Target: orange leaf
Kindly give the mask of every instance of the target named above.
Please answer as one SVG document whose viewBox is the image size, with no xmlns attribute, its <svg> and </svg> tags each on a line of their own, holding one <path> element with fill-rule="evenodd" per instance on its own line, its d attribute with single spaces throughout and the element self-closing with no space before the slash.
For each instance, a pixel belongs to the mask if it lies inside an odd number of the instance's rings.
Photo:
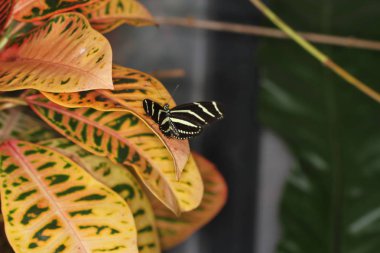
<svg viewBox="0 0 380 253">
<path fill-rule="evenodd" d="M 190 154 L 189 142 L 186 140 L 180 140 L 172 138 L 168 138 L 160 131 L 158 126 L 151 118 L 147 116 L 143 108 L 143 99 L 150 99 L 163 104 L 168 102 L 172 108 L 176 105 L 170 95 L 161 82 L 148 74 L 132 69 L 114 65 L 113 68 L 113 77 L 114 91 L 94 90 L 89 92 L 69 93 L 64 94 L 58 93 L 43 93 L 47 98 L 57 104 L 67 107 L 75 108 L 88 107 L 103 111 L 124 111 L 131 112 L 142 120 L 161 140 L 166 146 L 174 160 L 177 176 L 179 178 Z"/>
<path fill-rule="evenodd" d="M 92 29 L 87 20 L 83 15 L 75 13 L 67 13 L 52 17 L 49 21 L 18 41 L 5 50 L 0 61 L 0 91 L 4 91 L 17 90 L 31 88 L 43 91 L 56 92 L 71 92 L 95 89 L 112 89 L 112 53 L 110 45 L 106 38 L 96 31 Z"/>
<path fill-rule="evenodd" d="M 32 22 L 46 18 L 60 13 L 69 11 L 71 10 L 98 2 L 100 0 L 57 0 L 53 1 L 45 0 L 17 0 L 14 10 L 14 18 L 19 21 L 26 22 Z"/>
<path fill-rule="evenodd" d="M 184 241 L 200 228 L 206 224 L 216 216 L 224 205 L 226 201 L 227 193 L 227 186 L 221 174 L 212 163 L 200 155 L 193 153 L 193 156 L 200 170 L 205 186 L 204 196 L 200 206 L 196 210 L 181 214 L 183 216 L 177 217 L 170 212 L 166 207 L 154 200 L 154 210 L 161 240 L 161 243 L 164 250 L 172 248 Z"/>
</svg>

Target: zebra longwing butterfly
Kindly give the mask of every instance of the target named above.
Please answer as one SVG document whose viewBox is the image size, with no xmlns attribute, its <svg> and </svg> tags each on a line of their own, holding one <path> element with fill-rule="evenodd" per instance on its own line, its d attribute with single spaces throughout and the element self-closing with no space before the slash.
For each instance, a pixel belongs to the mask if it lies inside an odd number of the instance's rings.
<svg viewBox="0 0 380 253">
<path fill-rule="evenodd" d="M 202 127 L 224 117 L 219 104 L 213 101 L 207 102 L 197 102 L 180 105 L 170 109 L 168 103 L 163 106 L 155 102 L 146 98 L 143 102 L 144 111 L 159 125 L 159 128 L 164 135 L 168 137 L 180 139 L 188 139 L 198 135 L 202 132 Z"/>
</svg>

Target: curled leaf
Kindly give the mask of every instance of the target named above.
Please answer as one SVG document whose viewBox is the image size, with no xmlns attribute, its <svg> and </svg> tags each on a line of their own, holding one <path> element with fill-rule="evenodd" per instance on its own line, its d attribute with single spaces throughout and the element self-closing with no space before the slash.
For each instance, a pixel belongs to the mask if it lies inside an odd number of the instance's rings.
<svg viewBox="0 0 380 253">
<path fill-rule="evenodd" d="M 164 250 L 172 248 L 184 241 L 196 231 L 206 224 L 216 216 L 224 205 L 226 201 L 227 193 L 227 185 L 220 173 L 212 163 L 200 155 L 192 153 L 201 173 L 205 187 L 204 196 L 199 207 L 192 211 L 183 214 L 179 217 L 175 216 L 166 208 L 156 201 L 153 209 L 155 213 L 160 236 L 161 244 Z"/>
<path fill-rule="evenodd" d="M 93 28 L 103 33 L 109 32 L 113 30 L 119 26 L 125 23 L 134 26 L 148 26 L 156 24 L 152 16 L 148 10 L 140 3 L 136 0 L 110 0 L 103 8 L 99 8 L 95 11 L 87 13 L 86 17 L 87 16 Z"/>
<path fill-rule="evenodd" d="M 125 199 L 133 214 L 137 232 L 137 244 L 139 249 L 139 253 L 160 253 L 160 245 L 153 212 L 150 202 L 137 181 L 130 171 L 124 168 L 123 166 L 112 163 L 109 159 L 93 155 L 66 139 L 62 138 L 60 139 L 54 139 L 42 142 L 41 144 L 52 148 L 64 154 L 80 165 L 95 178 L 112 189 Z"/>
<path fill-rule="evenodd" d="M 51 149 L 26 142 L 16 141 L 7 141 L 0 148 L 2 181 L 1 196 L 2 211 L 5 218 L 5 226 L 9 241 L 16 252 L 58 252 L 62 253 L 115 252 L 138 252 L 136 244 L 136 231 L 132 213 L 123 199 L 109 188 L 97 181 L 70 159 Z"/>
<path fill-rule="evenodd" d="M 55 16 L 50 19 L 43 25 L 35 29 L 30 33 L 9 47 L 5 49 L 0 60 L 0 91 L 7 91 L 31 88 L 43 91 L 56 92 L 71 92 L 95 89 L 112 89 L 112 53 L 110 45 L 106 38 L 96 31 L 92 29 L 85 17 L 83 15 L 75 13 L 68 13 Z"/>
<path fill-rule="evenodd" d="M 54 93 L 42 92 L 46 97 L 53 102 L 66 107 L 75 108 L 87 107 L 102 111 L 118 111 L 131 112 L 141 120 L 158 136 L 168 149 L 174 161 L 177 177 L 179 178 L 190 154 L 189 142 L 186 140 L 180 140 L 172 138 L 167 138 L 160 130 L 157 124 L 151 118 L 147 116 L 143 108 L 143 99 L 150 99 L 162 104 L 168 103 L 173 108 L 175 105 L 174 101 L 161 82 L 150 75 L 140 71 L 115 65 L 113 67 L 113 76 L 114 90 L 110 91 L 100 90 L 94 90 L 86 92 L 70 93 L 63 94 L 61 93 Z"/>
<path fill-rule="evenodd" d="M 177 180 L 173 161 L 171 156 L 162 142 L 141 120 L 131 113 L 121 112 L 97 111 L 91 108 L 85 108 L 69 109 L 50 102 L 42 96 L 38 95 L 29 97 L 27 100 L 32 109 L 45 121 L 54 129 L 72 141 L 88 151 L 99 156 L 105 156 L 115 162 L 120 163 L 133 168 L 149 189 L 156 197 L 175 213 L 189 211 L 197 207 L 201 200 L 203 193 L 203 184 L 197 167 L 191 155 L 184 169 L 180 180 Z"/>
</svg>

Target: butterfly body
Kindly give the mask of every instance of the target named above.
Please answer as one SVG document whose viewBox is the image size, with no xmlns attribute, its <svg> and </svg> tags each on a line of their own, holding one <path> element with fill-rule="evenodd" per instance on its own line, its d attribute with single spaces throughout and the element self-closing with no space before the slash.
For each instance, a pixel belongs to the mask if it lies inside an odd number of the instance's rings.
<svg viewBox="0 0 380 253">
<path fill-rule="evenodd" d="M 143 106 L 145 111 L 159 126 L 160 131 L 167 137 L 181 139 L 188 139 L 197 136 L 202 132 L 203 126 L 204 126 L 222 118 L 224 118 L 219 105 L 214 101 L 206 102 L 198 102 L 180 105 L 170 109 L 168 103 L 162 106 L 158 103 L 148 99 L 143 100 Z"/>
</svg>

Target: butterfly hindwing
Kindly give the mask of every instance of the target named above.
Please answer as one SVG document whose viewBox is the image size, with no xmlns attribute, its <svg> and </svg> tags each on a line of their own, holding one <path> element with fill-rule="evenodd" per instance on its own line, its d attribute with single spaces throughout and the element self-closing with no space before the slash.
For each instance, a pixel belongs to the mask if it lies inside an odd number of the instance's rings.
<svg viewBox="0 0 380 253">
<path fill-rule="evenodd" d="M 170 118 L 172 133 L 175 138 L 182 139 L 188 139 L 196 136 L 200 134 L 202 130 L 202 127 L 195 122 L 192 122 L 185 118 L 177 117 L 178 115 L 170 114 Z"/>
</svg>

